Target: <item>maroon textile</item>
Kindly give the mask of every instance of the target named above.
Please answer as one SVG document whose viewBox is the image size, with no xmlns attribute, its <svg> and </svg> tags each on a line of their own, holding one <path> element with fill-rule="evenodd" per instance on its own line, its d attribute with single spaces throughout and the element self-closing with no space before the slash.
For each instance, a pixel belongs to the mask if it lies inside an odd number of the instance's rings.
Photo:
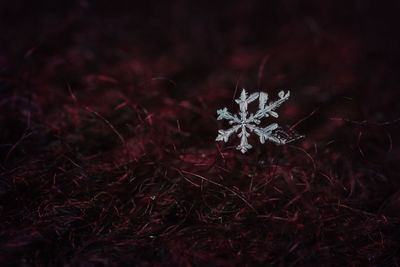
<svg viewBox="0 0 400 267">
<path fill-rule="evenodd" d="M 399 88 L 400 47 L 397 21 L 400 8 L 397 2 L 331 0 L 323 1 L 140 1 L 29 1 L 16 0 L 0 2 L 0 265 L 25 266 L 264 266 L 359 266 L 364 265 L 395 266 L 400 264 L 400 121 Z M 245 154 L 235 149 L 240 140 L 234 136 L 228 143 L 216 142 L 217 129 L 227 129 L 227 121 L 217 121 L 216 109 L 226 107 L 235 113 L 239 108 L 234 102 L 243 87 L 250 92 L 264 91 L 274 98 L 280 90 L 290 90 L 292 97 L 279 108 L 277 123 L 306 137 L 282 147 L 271 143 L 260 144 L 254 136 L 248 140 L 254 147 Z"/>
</svg>

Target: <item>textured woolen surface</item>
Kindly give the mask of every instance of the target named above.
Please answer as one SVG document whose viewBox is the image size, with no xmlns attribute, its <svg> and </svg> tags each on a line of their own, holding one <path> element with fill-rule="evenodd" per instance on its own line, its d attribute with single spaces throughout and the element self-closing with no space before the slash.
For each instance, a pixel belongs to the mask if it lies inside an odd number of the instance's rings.
<svg viewBox="0 0 400 267">
<path fill-rule="evenodd" d="M 400 124 L 399 89 L 400 46 L 397 24 L 399 4 L 375 1 L 254 1 L 191 1 L 142 3 L 101 1 L 15 1 L 0 3 L 0 264 L 16 266 L 246 266 L 270 265 L 293 266 L 359 266 L 363 265 L 398 266 L 400 238 Z M 249 92 L 266 91 L 274 99 L 279 90 L 291 90 L 291 97 L 278 111 L 280 124 L 307 137 L 288 145 L 260 144 L 256 138 L 249 138 L 253 148 L 244 155 L 235 149 L 240 139 L 234 136 L 229 143 L 216 143 L 217 129 L 225 129 L 230 125 L 216 119 L 216 110 L 225 106 L 235 113 L 239 107 L 232 101 L 244 86 Z"/>
</svg>

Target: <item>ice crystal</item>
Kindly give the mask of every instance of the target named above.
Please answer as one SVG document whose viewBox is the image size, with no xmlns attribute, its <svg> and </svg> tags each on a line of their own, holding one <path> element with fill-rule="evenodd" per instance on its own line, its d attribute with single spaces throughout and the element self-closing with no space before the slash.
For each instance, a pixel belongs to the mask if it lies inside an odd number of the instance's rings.
<svg viewBox="0 0 400 267">
<path fill-rule="evenodd" d="M 218 120 L 227 119 L 232 127 L 227 130 L 220 130 L 218 135 L 215 141 L 222 141 L 227 142 L 231 135 L 239 131 L 238 136 L 241 140 L 240 144 L 236 148 L 244 153 L 253 147 L 247 141 L 251 131 L 258 135 L 259 139 L 262 144 L 267 140 L 271 141 L 278 144 L 285 144 L 298 138 L 292 138 L 279 127 L 277 123 L 273 123 L 264 128 L 259 127 L 262 118 L 273 117 L 277 119 L 278 115 L 275 111 L 280 105 L 288 99 L 290 95 L 290 90 L 285 94 L 283 90 L 278 93 L 279 98 L 278 100 L 267 103 L 268 99 L 268 94 L 263 92 L 259 92 L 248 95 L 245 89 L 243 89 L 239 98 L 234 101 L 240 106 L 240 113 L 232 115 L 227 109 L 226 107 L 217 111 L 218 116 Z M 259 102 L 258 110 L 254 115 L 252 112 L 249 116 L 247 109 L 249 104 L 258 98 Z"/>
</svg>

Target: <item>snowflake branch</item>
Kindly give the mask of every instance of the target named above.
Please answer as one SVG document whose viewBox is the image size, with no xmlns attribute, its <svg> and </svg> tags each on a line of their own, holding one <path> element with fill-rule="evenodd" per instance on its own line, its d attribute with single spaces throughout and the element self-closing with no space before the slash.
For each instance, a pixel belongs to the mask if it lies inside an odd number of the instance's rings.
<svg viewBox="0 0 400 267">
<path fill-rule="evenodd" d="M 250 130 L 258 135 L 260 140 L 260 143 L 264 144 L 266 139 L 279 144 L 283 143 L 272 133 L 272 132 L 278 128 L 278 124 L 276 123 L 274 123 L 264 128 L 254 127 L 256 126 L 251 125 L 247 125 L 247 126 Z"/>
<path fill-rule="evenodd" d="M 273 117 L 278 118 L 278 114 L 274 111 L 277 108 L 283 103 L 289 99 L 290 95 L 290 91 L 288 91 L 285 95 L 284 91 L 280 91 L 277 95 L 281 98 L 279 100 L 272 102 L 268 105 L 266 107 L 265 105 L 268 99 L 268 94 L 264 93 L 260 93 L 259 104 L 259 110 L 253 117 L 253 119 L 260 119 L 264 117 L 268 117 L 269 115 Z"/>
<path fill-rule="evenodd" d="M 228 142 L 229 137 L 234 133 L 238 131 L 241 127 L 241 125 L 237 125 L 227 130 L 220 130 L 218 131 L 219 133 L 216 139 L 216 141 L 221 141 Z"/>
<path fill-rule="evenodd" d="M 239 118 L 235 115 L 234 116 L 228 111 L 226 107 L 225 108 L 217 110 L 217 114 L 218 114 L 217 120 L 228 119 L 230 124 L 236 123 L 240 123 L 241 122 Z"/>
<path fill-rule="evenodd" d="M 249 143 L 248 145 L 248 141 L 247 137 L 251 136 L 250 135 L 246 130 L 246 126 L 244 125 L 241 126 L 242 131 L 238 134 L 238 137 L 241 137 L 241 142 L 239 146 L 236 148 L 239 150 L 243 153 L 245 153 L 247 150 L 252 148 L 252 147 Z"/>
<path fill-rule="evenodd" d="M 248 104 L 252 102 L 258 98 L 259 94 L 260 93 L 254 93 L 247 97 L 247 93 L 244 88 L 241 93 L 241 94 L 240 98 L 235 100 L 236 103 L 240 105 L 240 111 L 242 112 L 246 112 L 247 110 Z"/>
</svg>

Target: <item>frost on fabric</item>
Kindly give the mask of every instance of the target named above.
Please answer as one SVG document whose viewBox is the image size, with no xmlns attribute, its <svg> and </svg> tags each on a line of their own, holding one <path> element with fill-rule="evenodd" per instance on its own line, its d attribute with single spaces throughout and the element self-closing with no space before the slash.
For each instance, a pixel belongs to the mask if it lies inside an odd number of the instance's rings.
<svg viewBox="0 0 400 267">
<path fill-rule="evenodd" d="M 237 149 L 244 153 L 253 147 L 247 142 L 251 132 L 257 134 L 261 143 L 264 144 L 266 139 L 277 144 L 285 144 L 299 138 L 292 138 L 279 127 L 277 123 L 273 123 L 263 128 L 259 126 L 262 118 L 273 117 L 278 119 L 278 113 L 274 111 L 277 108 L 290 97 L 290 90 L 285 94 L 283 90 L 278 93 L 279 98 L 278 100 L 267 103 L 268 99 L 268 94 L 263 92 L 259 92 L 248 95 L 244 88 L 241 93 L 240 98 L 234 101 L 240 106 L 240 113 L 232 115 L 227 109 L 226 107 L 217 111 L 218 116 L 218 120 L 227 119 L 232 127 L 227 130 L 220 130 L 218 135 L 215 141 L 221 141 L 228 142 L 230 136 L 234 133 L 238 133 L 238 137 L 242 139 L 240 143 L 237 147 Z M 254 114 L 253 113 L 249 114 L 247 110 L 249 104 L 256 100 L 258 97 L 259 103 L 258 111 Z"/>
</svg>

